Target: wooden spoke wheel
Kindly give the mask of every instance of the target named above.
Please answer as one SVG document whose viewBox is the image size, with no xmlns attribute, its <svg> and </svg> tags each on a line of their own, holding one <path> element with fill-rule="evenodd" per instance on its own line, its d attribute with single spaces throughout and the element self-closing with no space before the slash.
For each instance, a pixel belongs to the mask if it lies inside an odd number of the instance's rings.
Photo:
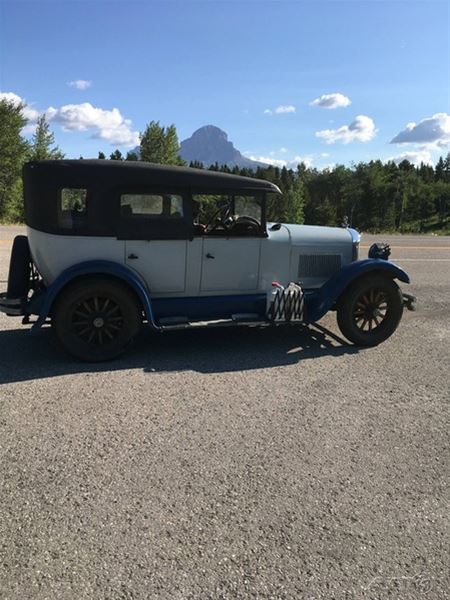
<svg viewBox="0 0 450 600">
<path fill-rule="evenodd" d="M 388 301 L 384 292 L 378 289 L 372 288 L 366 293 L 361 295 L 355 305 L 353 315 L 356 326 L 362 331 L 373 331 L 382 324 L 387 315 Z"/>
<path fill-rule="evenodd" d="M 337 319 L 339 327 L 344 336 L 356 345 L 367 346 L 375 346 L 387 339 L 396 329 L 401 319 L 403 311 L 403 298 L 400 289 L 393 280 L 379 274 L 365 276 L 358 280 L 345 291 L 338 302 L 337 311 Z"/>
<path fill-rule="evenodd" d="M 83 341 L 89 344 L 96 345 L 100 345 L 112 343 L 119 337 L 121 331 L 124 326 L 124 319 L 120 304 L 108 297 L 94 296 L 84 300 L 73 310 L 71 315 L 73 332 Z"/>
<path fill-rule="evenodd" d="M 142 321 L 142 310 L 133 292 L 124 285 L 116 281 L 107 279 L 101 280 L 88 279 L 84 281 L 78 281 L 64 289 L 57 301 L 53 313 L 52 324 L 61 343 L 70 354 L 87 361 L 98 361 L 109 360 L 123 353 L 130 345 L 139 332 Z"/>
</svg>

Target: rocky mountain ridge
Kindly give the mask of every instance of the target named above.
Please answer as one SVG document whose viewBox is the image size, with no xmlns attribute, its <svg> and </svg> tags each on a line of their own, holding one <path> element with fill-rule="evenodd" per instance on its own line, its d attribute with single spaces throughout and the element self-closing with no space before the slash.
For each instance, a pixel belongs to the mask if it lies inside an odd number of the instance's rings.
<svg viewBox="0 0 450 600">
<path fill-rule="evenodd" d="M 232 167 L 237 166 L 243 168 L 255 169 L 259 166 L 268 166 L 262 163 L 252 160 L 242 155 L 240 151 L 234 147 L 233 143 L 229 141 L 227 133 L 216 126 L 212 125 L 206 125 L 196 130 L 191 137 L 182 141 L 180 145 L 180 155 L 186 162 L 197 161 L 202 163 L 206 167 L 216 163 Z"/>
</svg>

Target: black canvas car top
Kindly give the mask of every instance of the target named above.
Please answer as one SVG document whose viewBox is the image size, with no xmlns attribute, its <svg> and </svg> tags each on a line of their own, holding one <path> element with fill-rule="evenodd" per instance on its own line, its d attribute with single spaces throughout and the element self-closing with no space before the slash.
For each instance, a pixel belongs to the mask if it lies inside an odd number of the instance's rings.
<svg viewBox="0 0 450 600">
<path fill-rule="evenodd" d="M 86 160 L 65 160 L 33 161 L 25 164 L 23 170 L 25 209 L 26 222 L 30 227 L 51 233 L 74 235 L 74 232 L 63 231 L 57 223 L 58 205 L 62 188 L 82 188 L 88 190 L 89 199 L 88 203 L 86 223 L 75 232 L 80 235 L 94 235 L 107 236 L 116 234 L 120 192 L 136 190 L 157 190 L 183 194 L 185 198 L 192 193 L 280 193 L 279 188 L 272 183 L 264 180 L 205 170 L 183 167 L 169 166 L 135 161 Z M 192 219 L 178 232 L 177 237 L 189 237 L 192 226 Z M 190 217 L 190 210 L 186 210 L 186 218 Z M 166 233 L 172 237 L 172 233 Z"/>
<path fill-rule="evenodd" d="M 35 161 L 27 163 L 24 167 L 24 178 L 33 185 L 34 191 L 41 185 L 47 187 L 50 181 L 54 187 L 73 185 L 75 181 L 84 184 L 101 182 L 108 187 L 114 184 L 124 185 L 128 184 L 137 185 L 171 186 L 189 188 L 196 191 L 217 190 L 225 191 L 230 190 L 271 192 L 280 193 L 279 187 L 269 181 L 207 170 L 184 167 L 161 165 L 138 161 L 83 160 L 61 160 Z"/>
</svg>

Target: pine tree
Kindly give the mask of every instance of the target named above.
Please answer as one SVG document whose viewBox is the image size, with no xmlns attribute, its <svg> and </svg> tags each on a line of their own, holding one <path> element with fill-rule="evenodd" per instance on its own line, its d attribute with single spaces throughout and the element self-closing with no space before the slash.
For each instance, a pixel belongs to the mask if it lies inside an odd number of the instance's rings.
<svg viewBox="0 0 450 600">
<path fill-rule="evenodd" d="M 166 128 L 161 126 L 159 122 L 151 121 L 140 137 L 141 141 L 140 147 L 141 153 L 141 160 L 159 164 L 180 165 L 186 164 L 179 156 L 180 147 L 175 126 L 171 125 Z"/>
<path fill-rule="evenodd" d="M 104 153 L 100 151 L 98 153 L 98 159 L 102 160 L 106 159 L 106 157 Z"/>
<path fill-rule="evenodd" d="M 36 129 L 32 139 L 30 157 L 31 160 L 39 160 L 60 159 L 64 158 L 64 155 L 59 148 L 60 147 L 54 145 L 55 143 L 54 134 L 50 131 L 50 126 L 46 119 L 45 115 L 41 115 L 38 119 Z"/>
<path fill-rule="evenodd" d="M 450 180 L 450 152 L 447 154 L 443 164 L 444 170 L 443 175 L 444 173 L 444 181 L 449 182 Z"/>
<path fill-rule="evenodd" d="M 395 222 L 396 218 L 395 211 L 395 205 L 392 201 L 388 206 L 385 213 L 382 224 L 382 229 L 385 231 L 395 231 Z"/>
<path fill-rule="evenodd" d="M 164 128 L 160 126 L 159 122 L 151 121 L 144 131 L 141 135 L 140 144 L 141 156 L 141 160 L 158 164 L 162 164 L 164 159 Z"/>
<path fill-rule="evenodd" d="M 196 160 L 190 162 L 189 165 L 190 168 L 203 169 L 204 167 L 202 162 Z"/>
<path fill-rule="evenodd" d="M 125 160 L 128 161 L 138 161 L 139 159 L 139 157 L 137 153 L 133 151 L 128 151 Z"/>
<path fill-rule="evenodd" d="M 337 222 L 336 211 L 329 197 L 325 196 L 318 209 L 319 224 L 325 226 L 336 226 Z"/>
<path fill-rule="evenodd" d="M 177 165 L 181 166 L 187 164 L 179 156 L 180 147 L 176 130 L 175 125 L 171 124 L 165 131 L 164 148 L 164 164 L 173 165 Z"/>
<path fill-rule="evenodd" d="M 444 160 L 442 156 L 440 156 L 435 168 L 435 179 L 438 181 L 444 181 L 445 179 L 444 174 L 445 176 L 445 165 Z"/>
<path fill-rule="evenodd" d="M 122 153 L 117 149 L 110 155 L 110 160 L 120 161 L 124 161 Z"/>
<path fill-rule="evenodd" d="M 290 223 L 302 224 L 304 221 L 304 212 L 305 196 L 303 182 L 297 177 L 290 188 L 287 193 L 289 198 L 288 207 L 288 212 L 287 216 Z"/>
<path fill-rule="evenodd" d="M 23 215 L 23 208 L 21 184 L 21 169 L 29 151 L 29 144 L 21 137 L 21 131 L 27 122 L 23 115 L 24 104 L 17 105 L 3 98 L 0 102 L 0 218 L 11 220 L 19 220 Z"/>
</svg>

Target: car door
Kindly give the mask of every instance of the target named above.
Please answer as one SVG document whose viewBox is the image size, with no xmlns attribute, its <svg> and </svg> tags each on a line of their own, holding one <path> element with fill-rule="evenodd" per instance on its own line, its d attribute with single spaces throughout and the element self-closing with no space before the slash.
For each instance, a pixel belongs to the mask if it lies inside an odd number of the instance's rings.
<svg viewBox="0 0 450 600">
<path fill-rule="evenodd" d="M 182 195 L 141 191 L 143 192 L 122 193 L 120 197 L 120 203 L 122 231 L 121 236 L 125 241 L 125 263 L 139 273 L 147 284 L 151 293 L 156 295 L 181 294 L 186 290 L 186 269 L 187 239 L 189 235 L 188 226 L 183 214 L 183 208 L 184 204 Z"/>
<path fill-rule="evenodd" d="M 254 237 L 228 238 L 211 236 L 203 238 L 202 267 L 200 289 L 201 294 L 207 294 L 219 292 L 238 293 L 243 293 L 257 290 L 258 286 L 260 260 L 261 238 Z"/>
<path fill-rule="evenodd" d="M 125 260 L 127 265 L 137 271 L 144 279 L 149 287 L 150 293 L 159 294 L 184 292 L 186 284 L 186 240 L 156 240 L 152 241 L 126 240 L 125 245 Z"/>
</svg>

